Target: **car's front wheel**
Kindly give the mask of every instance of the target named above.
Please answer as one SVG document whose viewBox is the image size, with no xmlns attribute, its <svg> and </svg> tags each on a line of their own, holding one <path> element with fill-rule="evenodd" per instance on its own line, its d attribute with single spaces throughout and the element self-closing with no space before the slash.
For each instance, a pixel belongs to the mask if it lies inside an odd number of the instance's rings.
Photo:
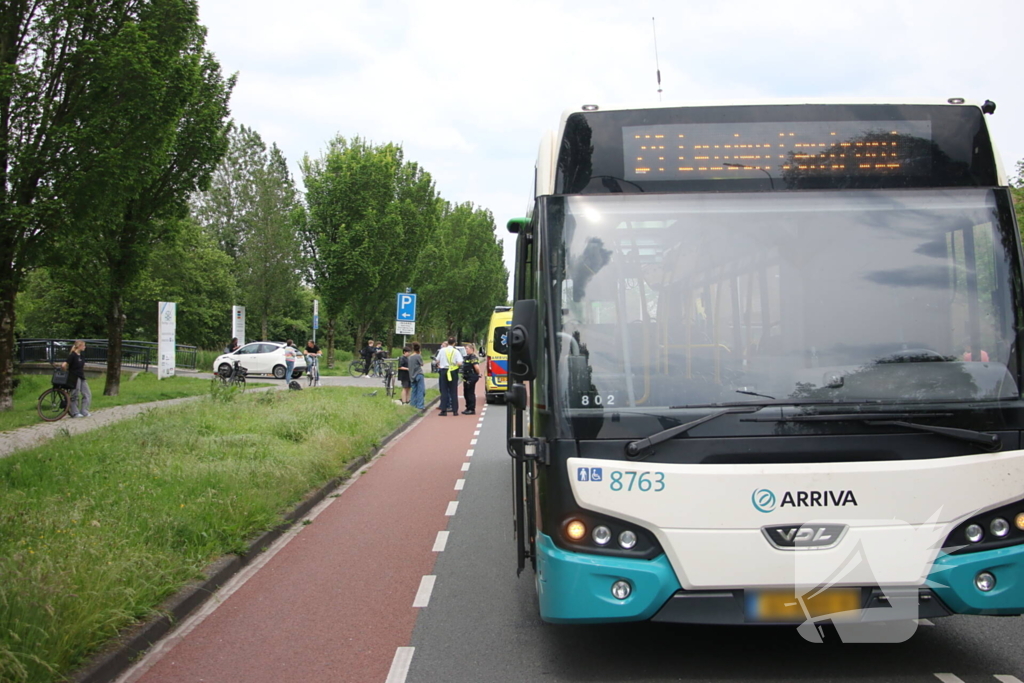
<svg viewBox="0 0 1024 683">
<path fill-rule="evenodd" d="M 230 364 L 226 363 L 223 363 L 218 366 L 217 372 L 220 377 L 225 378 L 229 377 L 231 374 L 232 368 Z"/>
<path fill-rule="evenodd" d="M 285 366 L 281 365 L 276 365 L 273 369 L 273 376 L 277 379 L 284 379 L 286 374 L 286 370 Z"/>
</svg>

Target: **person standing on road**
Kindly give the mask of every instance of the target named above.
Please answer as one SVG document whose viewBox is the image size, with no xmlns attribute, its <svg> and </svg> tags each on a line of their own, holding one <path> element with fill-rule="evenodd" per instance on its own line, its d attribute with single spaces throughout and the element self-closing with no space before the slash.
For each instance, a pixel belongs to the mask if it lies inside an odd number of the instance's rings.
<svg viewBox="0 0 1024 683">
<path fill-rule="evenodd" d="M 475 352 L 475 345 L 471 343 L 465 344 L 466 354 L 462 365 L 463 381 L 463 392 L 466 408 L 462 414 L 466 414 L 471 415 L 475 414 L 476 401 L 475 390 L 476 383 L 480 378 L 479 365 L 480 361 Z"/>
<path fill-rule="evenodd" d="M 463 361 L 463 357 L 455 347 L 455 337 L 449 337 L 447 346 L 441 350 L 438 359 L 439 384 L 441 391 L 441 416 L 445 416 L 450 411 L 453 416 L 458 415 L 458 395 L 459 369 Z"/>
<path fill-rule="evenodd" d="M 293 340 L 288 339 L 284 348 L 286 367 L 285 381 L 288 382 L 292 379 L 293 372 L 298 352 L 294 345 Z"/>
<path fill-rule="evenodd" d="M 407 345 L 403 349 L 403 355 L 398 358 L 398 363 L 397 367 L 398 377 L 402 387 L 402 391 L 401 400 L 403 404 L 408 404 L 410 399 L 411 384 L 409 370 L 409 357 L 412 351 L 411 347 Z"/>
<path fill-rule="evenodd" d="M 364 361 L 364 377 L 369 377 L 370 368 L 375 352 L 374 340 L 370 339 L 365 347 L 360 350 L 360 355 Z"/>
<path fill-rule="evenodd" d="M 67 360 L 62 364 L 62 368 L 69 372 L 69 381 L 72 386 L 70 398 L 69 413 L 72 418 L 84 418 L 90 416 L 89 408 L 91 404 L 91 391 L 87 383 L 84 371 L 85 363 L 82 354 L 86 346 L 85 342 L 77 339 L 73 344 Z"/>
<path fill-rule="evenodd" d="M 408 358 L 410 385 L 411 383 L 411 395 L 410 402 L 413 407 L 419 410 L 425 410 L 425 377 L 423 371 L 423 360 L 420 354 L 420 344 L 415 341 L 412 345 L 412 352 Z"/>
</svg>

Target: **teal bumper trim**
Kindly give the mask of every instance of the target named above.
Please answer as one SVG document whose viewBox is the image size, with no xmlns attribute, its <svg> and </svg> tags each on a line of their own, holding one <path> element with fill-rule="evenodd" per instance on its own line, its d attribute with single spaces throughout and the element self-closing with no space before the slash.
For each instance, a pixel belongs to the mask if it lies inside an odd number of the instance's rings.
<svg viewBox="0 0 1024 683">
<path fill-rule="evenodd" d="M 541 616 L 546 621 L 552 623 L 595 623 L 649 620 L 681 586 L 665 555 L 649 560 L 571 552 L 558 548 L 547 534 L 537 534 L 537 583 Z M 612 596 L 611 587 L 616 581 L 625 579 L 632 585 L 632 594 L 623 601 Z"/>
<path fill-rule="evenodd" d="M 927 583 L 947 606 L 957 614 L 1014 615 L 1024 613 L 1024 544 L 994 550 L 954 555 L 945 555 L 935 561 Z M 979 590 L 974 584 L 974 577 L 981 571 L 988 571 L 996 577 L 996 587 L 987 593 Z"/>
</svg>

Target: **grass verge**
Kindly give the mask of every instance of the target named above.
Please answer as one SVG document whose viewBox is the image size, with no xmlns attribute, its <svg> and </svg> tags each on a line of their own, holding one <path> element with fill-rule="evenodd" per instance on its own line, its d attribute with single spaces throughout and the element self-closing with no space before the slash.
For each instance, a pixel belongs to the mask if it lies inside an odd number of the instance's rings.
<svg viewBox="0 0 1024 683">
<path fill-rule="evenodd" d="M 248 540 L 278 524 L 285 513 L 310 491 L 342 473 L 345 463 L 363 454 L 415 412 L 380 395 L 369 397 L 363 387 L 325 387 L 315 391 L 239 393 L 223 392 L 209 399 L 148 413 L 94 432 L 59 439 L 0 461 L 0 680 L 23 683 L 59 680 L 126 626 L 148 614 L 166 598 L 200 575 L 209 562 L 227 553 L 244 552 Z"/>
<path fill-rule="evenodd" d="M 109 407 L 156 401 L 210 393 L 211 380 L 185 377 L 172 377 L 159 381 L 154 373 L 139 373 L 133 377 L 126 372 L 122 377 L 119 396 L 111 397 L 102 395 L 104 381 L 102 377 L 89 379 L 89 385 L 92 392 L 92 411 Z M 42 422 L 36 411 L 37 399 L 41 393 L 50 387 L 50 375 L 18 375 L 19 383 L 14 396 L 14 410 L 0 413 L 0 432 Z"/>
</svg>

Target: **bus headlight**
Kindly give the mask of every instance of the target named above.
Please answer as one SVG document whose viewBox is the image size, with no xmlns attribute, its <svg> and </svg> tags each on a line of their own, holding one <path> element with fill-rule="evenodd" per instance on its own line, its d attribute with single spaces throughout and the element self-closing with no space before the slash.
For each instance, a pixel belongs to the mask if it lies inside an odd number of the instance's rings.
<svg viewBox="0 0 1024 683">
<path fill-rule="evenodd" d="M 1007 521 L 1001 518 L 994 518 L 990 524 L 990 530 L 993 535 L 997 537 L 1005 537 L 1009 532 L 1010 527 Z"/>
<path fill-rule="evenodd" d="M 611 539 L 611 530 L 607 527 L 602 525 L 594 528 L 592 533 L 592 537 L 595 543 L 602 546 L 606 545 Z"/>
<path fill-rule="evenodd" d="M 568 537 L 574 541 L 580 541 L 586 534 L 586 525 L 581 521 L 577 519 L 572 519 L 566 526 L 565 530 Z"/>
<path fill-rule="evenodd" d="M 977 574 L 975 578 L 975 584 L 978 589 L 984 592 L 988 592 L 994 589 L 996 584 L 996 580 L 993 574 L 986 571 L 984 571 Z"/>
<path fill-rule="evenodd" d="M 984 533 L 982 527 L 977 524 L 971 524 L 966 528 L 965 533 L 966 539 L 972 543 L 976 543 L 982 540 Z"/>
<path fill-rule="evenodd" d="M 637 542 L 637 536 L 632 530 L 625 530 L 619 534 L 618 540 L 620 547 L 627 550 L 633 548 Z"/>
<path fill-rule="evenodd" d="M 1019 530 L 1024 531 L 1024 513 L 1019 513 L 1015 519 L 1015 525 Z"/>
</svg>

